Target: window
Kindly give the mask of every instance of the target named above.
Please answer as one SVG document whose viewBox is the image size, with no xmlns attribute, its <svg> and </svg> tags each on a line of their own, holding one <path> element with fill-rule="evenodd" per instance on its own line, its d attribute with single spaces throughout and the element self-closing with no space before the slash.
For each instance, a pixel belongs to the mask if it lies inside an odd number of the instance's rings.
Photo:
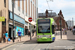
<svg viewBox="0 0 75 50">
<path fill-rule="evenodd" d="M 18 7 L 19 12 L 20 11 L 20 7 Z"/>
<path fill-rule="evenodd" d="M 14 1 L 14 9 L 15 7 L 15 0 Z"/>
<path fill-rule="evenodd" d="M 43 24 L 38 24 L 38 33 L 50 33 L 50 23 L 41 23 Z"/>
<path fill-rule="evenodd" d="M 20 0 L 18 0 L 18 9 L 20 12 Z"/>
<path fill-rule="evenodd" d="M 54 28 L 55 30 L 54 25 L 52 25 L 52 34 L 56 33 L 54 31 Z"/>
<path fill-rule="evenodd" d="M 46 19 L 48 20 L 44 19 L 46 20 L 38 20 L 38 33 L 50 33 L 50 20 Z"/>
<path fill-rule="evenodd" d="M 24 14 L 24 10 L 22 10 L 23 15 Z"/>
<path fill-rule="evenodd" d="M 4 0 L 4 7 L 6 7 L 6 0 Z"/>
</svg>

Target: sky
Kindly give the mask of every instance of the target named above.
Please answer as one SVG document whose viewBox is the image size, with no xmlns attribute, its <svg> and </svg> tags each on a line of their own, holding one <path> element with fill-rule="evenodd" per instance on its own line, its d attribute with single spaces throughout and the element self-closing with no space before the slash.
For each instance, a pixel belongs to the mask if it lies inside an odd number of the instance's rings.
<svg viewBox="0 0 75 50">
<path fill-rule="evenodd" d="M 46 1 L 46 0 L 38 0 L 38 13 L 45 13 L 46 10 L 47 8 L 48 10 L 54 10 L 52 12 L 56 12 L 57 15 L 61 9 L 62 10 L 62 14 L 63 14 L 65 20 L 67 21 L 67 20 L 72 20 L 73 17 L 73 20 L 74 20 L 74 25 L 75 25 L 75 0 L 53 0 L 53 2 L 49 0 Z M 48 4 L 47 4 L 47 1 L 48 1 Z M 48 5 L 49 4 L 49 6 Z M 49 7 L 51 7 L 49 8 Z"/>
</svg>

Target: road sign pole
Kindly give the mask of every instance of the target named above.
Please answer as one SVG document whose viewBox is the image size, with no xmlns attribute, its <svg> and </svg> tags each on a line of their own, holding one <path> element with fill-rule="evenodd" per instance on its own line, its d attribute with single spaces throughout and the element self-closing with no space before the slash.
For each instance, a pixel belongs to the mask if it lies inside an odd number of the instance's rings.
<svg viewBox="0 0 75 50">
<path fill-rule="evenodd" d="M 30 41 L 32 39 L 31 34 L 30 32 Z M 31 30 L 31 26 L 30 24 L 30 28 Z"/>
<path fill-rule="evenodd" d="M 28 18 L 28 21 L 31 23 L 32 22 L 32 18 L 30 18 L 32 17 Z M 30 41 L 32 39 L 31 36 L 31 32 L 30 35 Z M 31 29 L 31 25 L 30 26 L 30 31 Z"/>
</svg>

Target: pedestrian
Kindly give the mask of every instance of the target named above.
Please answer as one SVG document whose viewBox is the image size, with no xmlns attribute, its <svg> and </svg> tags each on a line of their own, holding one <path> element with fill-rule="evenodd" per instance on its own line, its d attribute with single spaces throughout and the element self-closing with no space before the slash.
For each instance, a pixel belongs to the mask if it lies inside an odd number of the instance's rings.
<svg viewBox="0 0 75 50">
<path fill-rule="evenodd" d="M 17 33 L 18 35 L 18 36 L 20 39 L 21 42 L 21 31 L 19 29 Z M 19 40 L 18 39 L 18 41 L 19 41 Z"/>
<path fill-rule="evenodd" d="M 5 40 L 7 44 L 8 42 L 8 34 L 6 30 L 6 33 L 4 34 L 5 36 Z"/>
<path fill-rule="evenodd" d="M 34 29 L 32 29 L 32 36 L 34 36 Z"/>
<path fill-rule="evenodd" d="M 75 25 L 73 28 L 73 36 L 75 33 Z"/>
<path fill-rule="evenodd" d="M 36 28 L 34 28 L 34 33 L 36 33 Z"/>
<path fill-rule="evenodd" d="M 28 37 L 31 36 L 31 33 L 29 29 L 28 32 Z"/>
<path fill-rule="evenodd" d="M 3 35 L 3 42 L 5 42 L 5 34 L 4 36 L 5 32 L 4 30 Z"/>
<path fill-rule="evenodd" d="M 65 27 L 65 36 L 67 33 L 67 29 Z"/>
</svg>

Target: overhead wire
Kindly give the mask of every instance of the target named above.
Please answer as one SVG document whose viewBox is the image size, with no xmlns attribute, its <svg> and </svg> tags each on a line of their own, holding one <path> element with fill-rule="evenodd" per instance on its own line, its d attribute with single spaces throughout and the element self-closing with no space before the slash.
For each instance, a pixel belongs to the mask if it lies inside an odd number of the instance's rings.
<svg viewBox="0 0 75 50">
<path fill-rule="evenodd" d="M 50 10 L 50 7 L 47 0 L 46 0 L 49 8 Z"/>
</svg>

